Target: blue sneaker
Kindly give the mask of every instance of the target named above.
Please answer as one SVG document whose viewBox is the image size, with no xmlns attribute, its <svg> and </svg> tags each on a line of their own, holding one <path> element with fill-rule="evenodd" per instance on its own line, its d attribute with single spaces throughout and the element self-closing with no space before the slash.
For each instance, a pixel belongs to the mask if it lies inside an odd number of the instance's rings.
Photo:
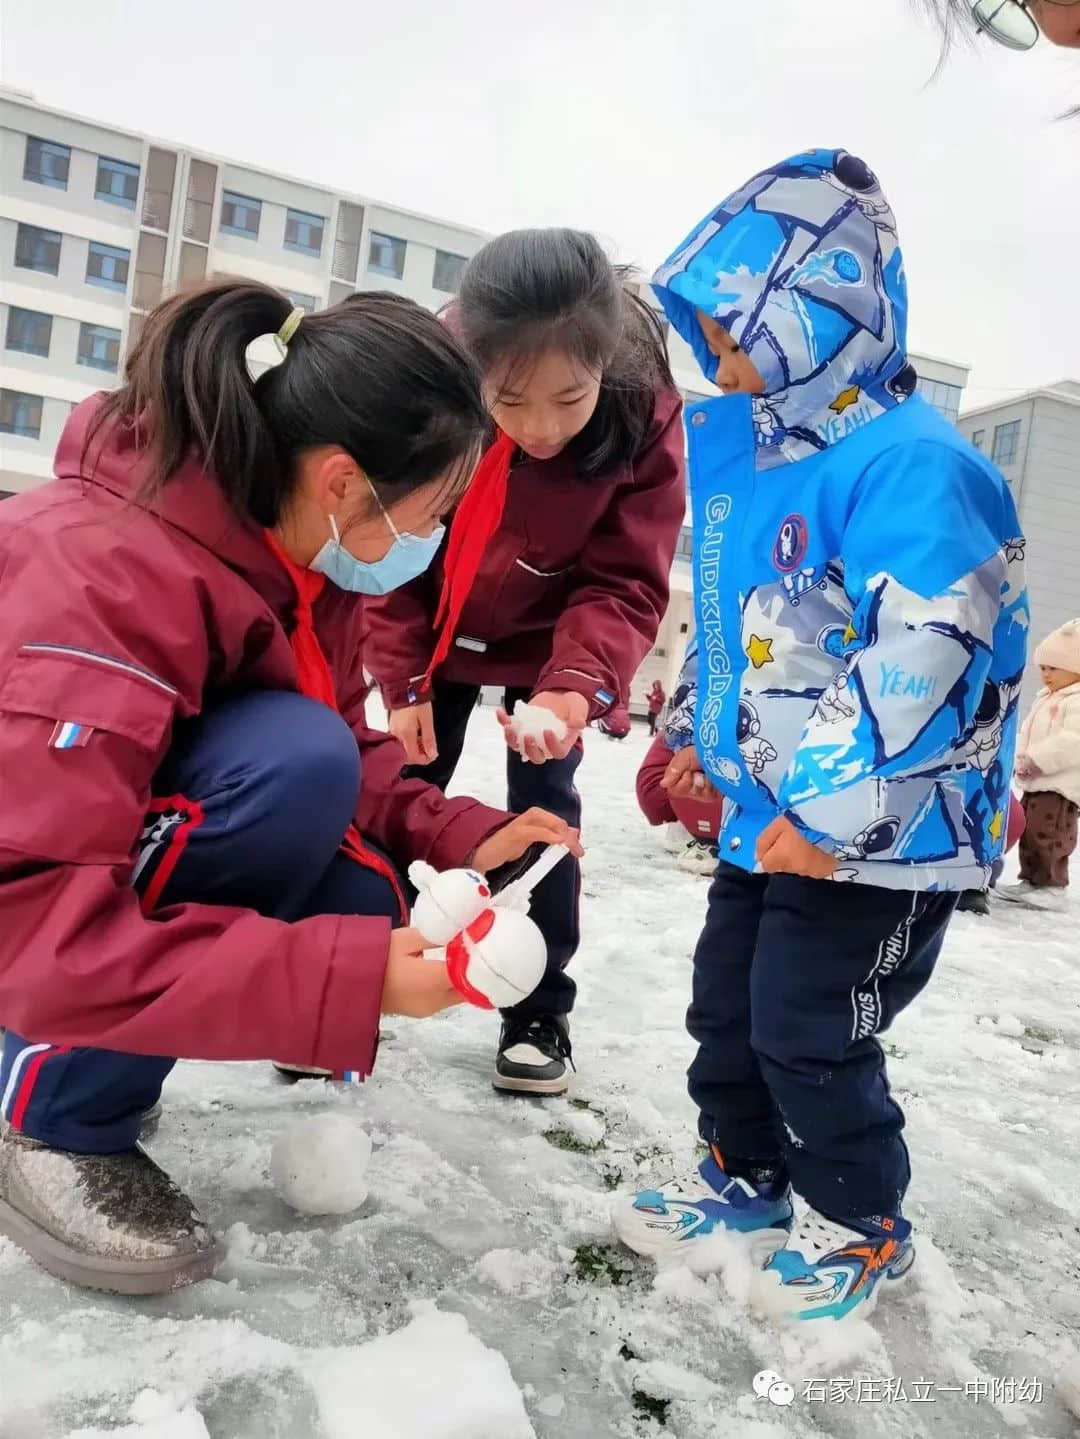
<svg viewBox="0 0 1080 1439">
<path fill-rule="evenodd" d="M 720 1231 L 755 1235 L 755 1252 L 760 1238 L 762 1257 L 784 1243 L 793 1215 L 789 1186 L 785 1179 L 772 1186 L 758 1186 L 744 1178 L 728 1175 L 722 1167 L 722 1157 L 714 1148 L 701 1164 L 696 1179 L 688 1183 L 671 1182 L 660 1189 L 642 1191 L 636 1194 L 620 1196 L 613 1207 L 613 1225 L 620 1240 L 636 1253 L 657 1259 L 683 1253 L 697 1240 Z"/>
<path fill-rule="evenodd" d="M 843 1319 L 855 1311 L 863 1318 L 871 1312 L 880 1294 L 908 1275 L 915 1258 L 911 1223 L 899 1216 L 881 1216 L 840 1224 L 811 1209 L 789 1236 L 785 1245 L 774 1253 L 755 1281 L 752 1302 L 757 1311 L 774 1319 L 803 1320 L 821 1318 Z"/>
</svg>

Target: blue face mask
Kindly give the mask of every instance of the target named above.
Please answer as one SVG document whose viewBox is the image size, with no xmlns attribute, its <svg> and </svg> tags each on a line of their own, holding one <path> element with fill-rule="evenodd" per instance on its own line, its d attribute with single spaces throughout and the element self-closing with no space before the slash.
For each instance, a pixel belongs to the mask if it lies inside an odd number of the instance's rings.
<svg viewBox="0 0 1080 1439">
<path fill-rule="evenodd" d="M 387 553 L 379 561 L 368 562 L 361 561 L 342 546 L 336 518 L 329 516 L 332 536 L 312 560 L 310 568 L 325 575 L 334 585 L 343 590 L 375 596 L 385 594 L 408 583 L 428 569 L 435 557 L 445 533 L 445 527 L 438 524 L 429 536 L 422 537 L 397 530 L 385 509 L 383 513 L 394 539 Z"/>
</svg>

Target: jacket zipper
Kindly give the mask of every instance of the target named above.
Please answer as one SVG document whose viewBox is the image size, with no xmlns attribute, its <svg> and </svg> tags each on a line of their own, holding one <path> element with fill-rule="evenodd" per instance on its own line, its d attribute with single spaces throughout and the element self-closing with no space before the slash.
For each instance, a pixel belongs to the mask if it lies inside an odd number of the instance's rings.
<svg viewBox="0 0 1080 1439">
<path fill-rule="evenodd" d="M 135 664 L 93 651 L 78 647 L 58 644 L 36 643 L 28 643 L 21 646 L 19 653 L 40 653 L 83 658 L 104 667 L 118 670 L 138 677 L 149 682 L 171 696 L 177 697 L 179 693 L 177 689 L 151 672 Z"/>
</svg>

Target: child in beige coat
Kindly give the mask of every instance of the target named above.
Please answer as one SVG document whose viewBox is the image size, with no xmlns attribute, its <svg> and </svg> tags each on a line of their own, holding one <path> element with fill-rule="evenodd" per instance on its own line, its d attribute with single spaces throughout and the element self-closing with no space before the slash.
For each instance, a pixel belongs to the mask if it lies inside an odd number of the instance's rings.
<svg viewBox="0 0 1080 1439">
<path fill-rule="evenodd" d="M 999 897 L 1039 908 L 1063 908 L 1068 884 L 1068 862 L 1077 845 L 1080 798 L 1080 618 L 1067 622 L 1041 642 L 1035 653 L 1045 687 L 1039 692 L 1019 732 L 1015 770 L 1016 781 L 1023 791 L 1027 825 L 1020 843 L 1020 883 L 996 890 Z"/>
</svg>

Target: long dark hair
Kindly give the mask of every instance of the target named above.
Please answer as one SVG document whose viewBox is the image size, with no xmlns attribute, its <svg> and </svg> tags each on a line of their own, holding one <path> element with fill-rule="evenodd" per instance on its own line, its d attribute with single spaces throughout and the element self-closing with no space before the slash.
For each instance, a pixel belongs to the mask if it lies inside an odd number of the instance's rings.
<svg viewBox="0 0 1080 1439">
<path fill-rule="evenodd" d="M 518 373 L 544 351 L 556 348 L 603 378 L 596 412 L 569 448 L 584 475 L 597 475 L 635 458 L 652 421 L 656 389 L 673 385 L 662 327 L 654 311 L 629 288 L 628 272 L 612 265 L 597 240 L 589 233 L 562 228 L 509 231 L 486 244 L 466 266 L 455 308 L 464 342 L 484 373 L 509 361 L 511 374 Z"/>
<path fill-rule="evenodd" d="M 125 384 L 106 398 L 85 440 L 84 463 L 109 420 L 129 421 L 143 433 L 150 456 L 144 497 L 169 483 L 192 452 L 210 469 L 237 513 L 267 527 L 278 522 L 295 484 L 295 456 L 317 445 L 338 445 L 359 465 L 386 506 L 448 472 L 447 508 L 465 488 L 488 422 L 476 370 L 459 343 L 429 311 L 408 299 L 388 293 L 360 293 L 324 311 L 305 316 L 288 344 L 286 359 L 253 380 L 247 366 L 247 348 L 257 337 L 278 333 L 293 307 L 281 293 L 258 282 L 225 280 L 171 297 L 151 311 L 125 366 Z"/>
</svg>

